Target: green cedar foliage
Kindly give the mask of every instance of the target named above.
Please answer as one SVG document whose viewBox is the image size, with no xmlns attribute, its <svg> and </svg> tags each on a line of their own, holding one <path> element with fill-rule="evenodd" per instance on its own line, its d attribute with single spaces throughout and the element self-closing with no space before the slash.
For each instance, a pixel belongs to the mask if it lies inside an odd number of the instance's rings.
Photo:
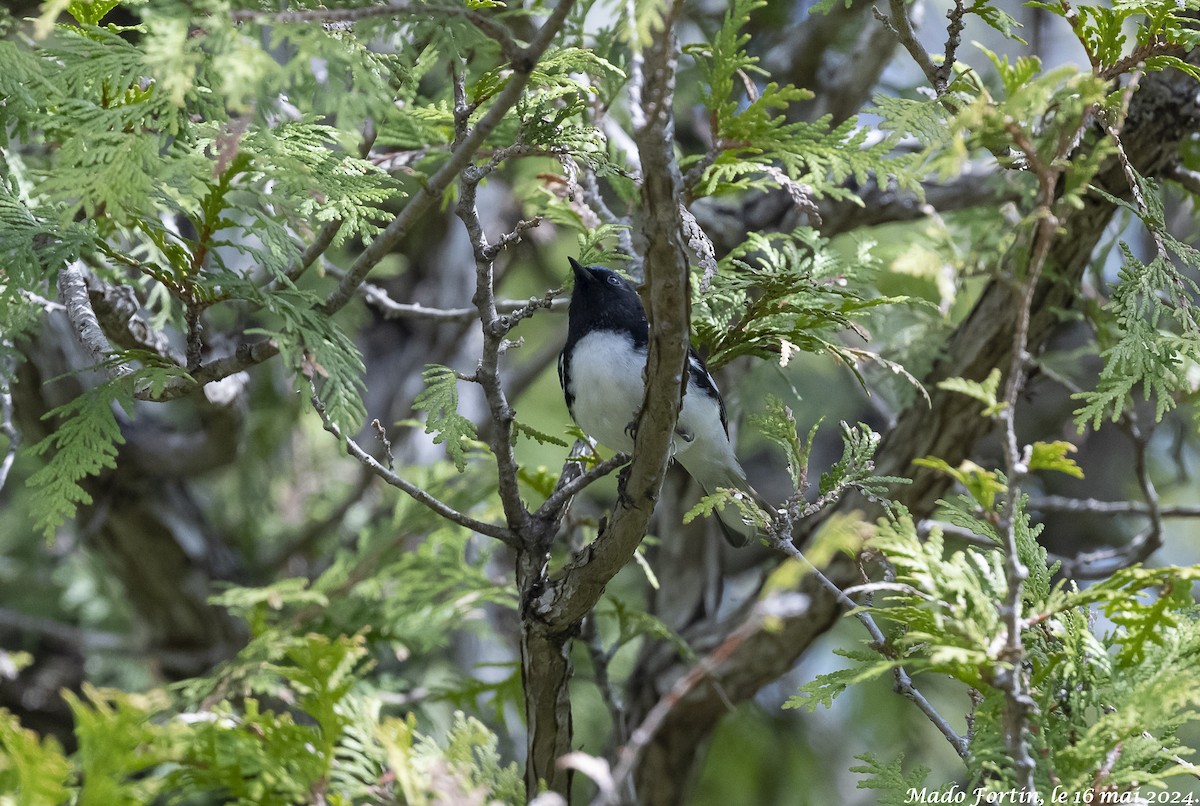
<svg viewBox="0 0 1200 806">
<path fill-rule="evenodd" d="M 1031 524 L 1022 506 L 1018 508 L 1017 535 L 1021 558 L 1031 572 L 1023 588 L 1024 637 L 1040 728 L 1032 737 L 1038 760 L 1039 791 L 1048 795 L 1057 783 L 1069 791 L 1086 791 L 1101 774 L 1113 787 L 1160 787 L 1191 769 L 1178 759 L 1191 753 L 1176 735 L 1179 727 L 1200 717 L 1200 674 L 1193 663 L 1200 641 L 1190 583 L 1200 577 L 1200 568 L 1127 568 L 1084 590 L 1064 581 L 1053 581 L 1054 569 L 1036 538 L 1042 527 Z M 862 608 L 893 625 L 889 638 L 891 660 L 867 651 L 841 652 L 855 664 L 846 670 L 816 677 L 791 702 L 791 707 L 827 705 L 850 685 L 883 675 L 900 662 L 920 682 L 925 675 L 945 675 L 982 694 L 972 714 L 975 726 L 966 774 L 990 791 L 1002 792 L 1013 786 L 1011 765 L 1002 741 L 1003 697 L 994 685 L 1006 663 L 995 637 L 1004 631 L 997 606 L 1007 591 L 997 527 L 979 513 L 974 499 L 961 498 L 945 502 L 939 518 L 997 543 L 997 549 L 951 548 L 937 527 L 922 541 L 907 514 L 881 524 L 872 543 L 894 571 L 894 582 L 879 584 L 874 607 Z M 887 783 L 882 767 L 861 770 L 882 786 Z M 1105 622 L 1098 622 L 1092 610 L 1104 613 Z"/>
<path fill-rule="evenodd" d="M 487 2 L 324 25 L 303 20 L 234 22 L 234 11 L 261 7 L 227 0 L 126 2 L 142 21 L 128 30 L 104 21 L 118 1 L 44 3 L 34 34 L 0 42 L 0 348 L 33 328 L 63 264 L 82 259 L 105 281 L 134 288 L 159 327 L 182 332 L 189 307 L 275 340 L 297 389 L 316 381 L 330 420 L 348 435 L 363 426 L 363 359 L 342 317 L 320 306 L 348 261 L 446 161 L 456 136 L 450 69 L 462 74 L 468 123 L 478 122 L 513 78 L 501 42 L 461 14 L 486 8 L 489 18 L 522 31 L 528 11 Z M 168 697 L 89 689 L 72 701 L 81 749 L 71 757 L 0 714 L 0 788 L 33 803 L 139 803 L 204 794 L 240 803 L 292 803 L 319 795 L 329 803 L 432 802 L 448 793 L 522 801 L 520 777 L 499 759 L 497 736 L 472 717 L 456 716 L 444 739 L 431 739 L 419 707 L 404 719 L 385 715 L 369 673 L 373 653 L 424 660 L 460 630 L 482 625 L 481 608 L 516 609 L 513 593 L 484 570 L 489 557 L 463 531 L 402 498 L 390 523 L 368 525 L 314 577 L 225 590 L 215 599 L 250 625 L 249 645 L 212 675 L 183 683 Z M 926 176 L 950 177 L 981 152 L 996 155 L 1028 202 L 1033 179 L 1014 150 L 1013 129 L 1026 134 L 1033 153 L 1056 165 L 1093 112 L 1119 115 L 1122 97 L 1110 81 L 1133 67 L 1194 69 L 1175 51 L 1198 44 L 1189 2 L 1120 2 L 1115 7 L 1044 4 L 1074 30 L 1091 65 L 1044 70 L 1038 59 L 990 54 L 995 81 L 959 62 L 944 100 L 878 96 L 879 140 L 857 121 L 799 120 L 793 107 L 811 97 L 806 89 L 767 81 L 743 29 L 759 0 L 733 0 L 709 41 L 687 47 L 680 66 L 703 83 L 697 97 L 710 122 L 710 143 L 680 147 L 688 200 L 781 188 L 813 223 L 816 200 L 858 203 L 851 186 L 872 181 L 917 193 Z M 1155 785 L 1181 772 L 1175 729 L 1200 707 L 1195 659 L 1200 640 L 1188 585 L 1196 569 L 1127 569 L 1084 590 L 1055 581 L 1023 504 L 1017 508 L 1017 545 L 1032 574 L 1025 586 L 1026 637 L 1040 717 L 1035 743 L 1040 775 L 1082 789 L 1103 769 L 1115 786 Z M 630 36 L 645 42 L 662 9 L 658 3 L 634 2 L 611 27 L 597 26 L 584 2 L 537 65 L 518 102 L 474 157 L 477 171 L 532 156 L 562 170 L 562 193 L 543 181 L 526 197 L 528 210 L 577 233 L 579 260 L 617 264 L 638 189 L 618 145 L 601 135 L 601 115 L 625 116 Z M 866 351 L 848 346 L 877 313 L 912 301 L 874 290 L 881 263 L 872 240 L 832 243 L 806 224 L 785 233 L 752 233 L 718 261 L 700 254 L 694 274 L 693 332 L 713 368 L 750 356 L 786 365 L 799 352 L 830 355 L 855 372 Z M 1000 790 L 1009 782 L 1000 736 L 996 604 L 1007 590 L 999 548 L 952 550 L 938 531 L 923 542 L 902 509 L 879 528 L 874 546 L 896 574 L 871 612 L 890 626 L 889 653 L 846 651 L 851 666 L 807 685 L 797 704 L 827 704 L 849 686 L 904 666 L 918 675 L 942 674 L 981 692 L 968 772 Z M 1078 396 L 1080 425 L 1119 417 L 1140 387 L 1161 416 L 1192 391 L 1198 343 L 1187 270 L 1200 267 L 1195 250 L 1167 234 L 1157 186 L 1144 182 L 1145 205 L 1125 205 L 1163 244 L 1148 262 L 1123 249 L 1124 267 L 1104 305 L 1090 314 L 1099 334 L 1103 373 Z M 85 479 L 112 467 L 134 402 L 187 375 L 159 357 L 125 349 L 106 366 L 135 366 L 50 413 L 57 430 L 29 451 L 44 462 L 31 481 L 37 526 L 49 535 L 89 499 Z M 458 412 L 457 373 L 431 363 L 414 406 L 451 461 L 404 475 L 459 510 L 498 519 L 493 478 L 469 458 L 477 426 Z M 918 462 L 952 475 L 971 496 L 946 503 L 942 519 L 998 543 L 995 517 L 1008 485 L 998 472 L 930 457 Z M 874 475 L 877 433 L 842 424 L 843 453 L 816 481 L 816 509 L 850 490 L 880 499 L 898 479 Z M 755 426 L 785 452 L 792 488 L 789 515 L 807 513 L 808 462 L 817 429 L 801 436 L 791 409 L 773 399 Z M 495 682 L 441 673 L 430 699 L 505 718 L 519 695 L 515 668 Z M 693 656 L 681 637 L 622 597 L 610 596 L 597 612 L 615 651 L 649 635 Z M 1102 141 L 1064 173 L 1056 211 L 1077 205 L 1114 144 Z M 926 776 L 865 755 L 861 771 L 893 800 Z M 614 219 L 597 223 L 574 204 L 581 166 L 603 181 Z M 1068 442 L 1033 443 L 1028 468 L 1078 475 Z M 953 379 L 942 386 L 978 400 L 986 417 L 999 414 L 999 371 L 980 381 Z M 725 490 L 705 498 L 689 517 L 732 503 L 765 530 L 775 517 Z M 1007 269 L 1019 279 L 1038 218 L 1024 209 Z M 325 226 L 335 248 L 302 279 L 297 262 Z M 978 0 L 965 10 L 1008 36 L 1015 22 L 995 4 Z M 365 130 L 391 154 L 390 172 L 361 156 Z M 388 689 L 416 689 L 442 670 L 406 670 Z M 544 430 L 517 421 L 512 434 L 566 449 Z M 546 495 L 555 478 L 523 467 L 521 476 Z"/>
<path fill-rule="evenodd" d="M 480 793 L 507 805 L 523 802 L 521 778 L 514 765 L 500 762 L 496 737 L 479 721 L 459 713 L 441 742 L 417 730 L 415 720 L 381 716 L 379 702 L 363 681 L 365 648 L 362 635 L 332 639 L 310 633 L 289 643 L 236 698 L 218 697 L 200 707 L 176 710 L 164 694 L 142 695 L 86 687 L 82 697 L 68 696 L 77 724 L 78 752 L 67 758 L 56 744 L 21 728 L 10 714 L 0 711 L 0 786 L 26 804 L 91 803 L 140 805 L 183 792 L 211 792 L 234 804 L 269 806 L 306 802 L 317 791 L 328 804 L 432 804 L 442 797 Z"/>
<path fill-rule="evenodd" d="M 476 438 L 474 425 L 458 412 L 457 376 L 452 369 L 438 365 L 428 365 L 423 373 L 426 389 L 414 399 L 413 408 L 427 412 L 426 433 L 436 434 L 434 444 L 444 444 L 446 451 L 460 472 L 466 469 L 466 447 L 463 442 Z"/>
</svg>

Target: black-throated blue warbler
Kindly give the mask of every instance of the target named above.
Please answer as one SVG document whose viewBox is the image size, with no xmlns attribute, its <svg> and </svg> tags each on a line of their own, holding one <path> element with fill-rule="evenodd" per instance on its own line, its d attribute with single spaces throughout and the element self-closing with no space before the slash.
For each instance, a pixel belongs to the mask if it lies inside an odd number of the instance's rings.
<svg viewBox="0 0 1200 806">
<path fill-rule="evenodd" d="M 570 302 L 567 340 L 559 359 L 558 369 L 569 412 L 581 429 L 596 441 L 615 451 L 631 452 L 633 448 L 632 428 L 644 397 L 644 374 L 648 353 L 648 319 L 635 286 L 614 271 L 600 266 L 584 266 L 570 257 L 575 282 Z M 694 348 L 689 347 L 687 366 L 688 379 L 673 443 L 673 456 L 708 494 L 720 488 L 733 488 L 750 496 L 771 511 L 749 484 L 728 438 L 725 406 L 711 375 Z M 723 532 L 732 546 L 745 546 L 755 534 L 755 526 L 744 523 L 736 506 L 727 506 L 719 513 Z"/>
</svg>

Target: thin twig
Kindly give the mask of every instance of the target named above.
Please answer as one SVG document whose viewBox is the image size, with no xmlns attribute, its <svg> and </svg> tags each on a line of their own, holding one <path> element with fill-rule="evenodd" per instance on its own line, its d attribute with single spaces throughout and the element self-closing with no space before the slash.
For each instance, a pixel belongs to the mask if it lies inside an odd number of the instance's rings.
<svg viewBox="0 0 1200 806">
<path fill-rule="evenodd" d="M 1030 509 L 1045 511 L 1095 514 L 1102 515 L 1151 515 L 1151 507 L 1144 502 L 1130 501 L 1107 501 L 1091 498 L 1079 499 L 1063 496 L 1049 495 L 1030 500 Z M 1162 518 L 1177 518 L 1200 517 L 1200 506 L 1177 505 L 1179 506 L 1162 506 L 1157 509 L 1158 516 Z"/>
<path fill-rule="evenodd" d="M 1023 641 L 1021 611 L 1023 586 L 1029 572 L 1019 555 L 1017 537 L 1017 510 L 1021 495 L 1021 483 L 1028 472 L 1027 461 L 1018 445 L 1015 421 L 1015 408 L 1025 381 L 1029 359 L 1028 342 L 1033 300 L 1057 231 L 1058 222 L 1053 211 L 1056 185 L 1063 169 L 1048 166 L 1021 129 L 1011 123 L 1007 129 L 1038 180 L 1038 221 L 1034 233 L 1030 264 L 1020 289 L 1016 322 L 1003 398 L 1004 406 L 998 415 L 1004 429 L 1006 480 L 1009 488 L 1003 506 L 1001 535 L 1005 554 L 1004 566 L 1007 589 L 999 610 L 1006 634 L 1000 657 L 1008 666 L 997 674 L 996 686 L 1004 693 L 1006 703 L 1003 730 L 1006 748 L 1015 767 L 1017 784 L 1022 792 L 1036 793 L 1035 771 L 1036 763 L 1029 749 L 1029 720 L 1037 711 L 1037 705 L 1030 695 L 1028 675 L 1024 667 L 1026 653 Z"/>
<path fill-rule="evenodd" d="M 617 217 L 608 206 L 601 191 L 594 171 L 590 169 L 585 169 L 582 182 L 583 200 L 601 221 L 618 227 L 617 234 L 618 245 L 621 253 L 630 258 L 635 276 L 640 276 L 641 272 L 642 258 L 634 247 L 629 218 Z"/>
<path fill-rule="evenodd" d="M 58 280 L 58 288 L 70 322 L 77 339 L 100 368 L 111 378 L 123 377 L 131 374 L 135 371 L 128 363 L 114 360 L 113 349 L 99 322 L 89 299 L 86 276 L 87 272 L 81 262 L 75 261 L 60 269 Z"/>
<path fill-rule="evenodd" d="M 456 510 L 416 485 L 399 476 L 384 466 L 348 436 L 343 435 L 340 428 L 329 419 L 325 406 L 316 389 L 315 381 L 310 379 L 310 402 L 322 421 L 324 429 L 345 443 L 348 453 L 370 469 L 387 483 L 399 489 L 440 516 L 470 530 L 499 540 L 507 545 L 515 547 L 518 541 L 512 531 L 502 526 L 477 520 Z"/>
<path fill-rule="evenodd" d="M 559 486 L 543 503 L 534 516 L 545 518 L 556 514 L 570 498 L 597 480 L 609 474 L 618 468 L 628 463 L 630 458 L 628 454 L 618 453 L 608 459 L 598 463 L 590 469 L 582 474 Z"/>
<path fill-rule="evenodd" d="M 473 298 L 483 335 L 483 345 L 479 362 L 473 378 L 482 388 L 491 414 L 491 427 L 487 430 L 486 439 L 496 461 L 499 494 L 507 525 L 518 535 L 524 535 L 531 518 L 519 492 L 518 465 L 513 448 L 513 427 L 515 412 L 508 400 L 499 372 L 500 356 L 507 344 L 506 337 L 516 322 L 498 313 L 495 302 L 495 271 L 492 251 L 480 220 L 477 205 L 477 190 L 484 173 L 467 167 L 462 171 L 458 181 L 458 202 L 454 209 L 465 228 L 472 247 L 476 272 L 475 292 Z M 464 71 L 455 69 L 453 77 L 456 143 L 467 142 L 473 133 L 469 121 Z"/>
<path fill-rule="evenodd" d="M 528 47 L 512 60 L 512 73 L 504 87 L 495 97 L 489 109 L 464 137 L 458 138 L 449 158 L 438 170 L 423 183 L 403 209 L 355 260 L 335 291 L 330 294 L 320 308 L 323 313 L 331 313 L 341 309 L 350 299 L 369 273 L 405 236 L 415 221 L 428 209 L 441 200 L 445 191 L 470 164 L 480 147 L 509 114 L 520 98 L 538 61 L 554 39 L 574 4 L 574 0 L 562 0 L 540 28 Z"/>
<path fill-rule="evenodd" d="M 387 435 L 386 429 L 377 417 L 371 421 L 371 426 L 376 435 L 377 439 L 383 448 L 386 465 L 389 470 L 394 470 L 394 460 L 392 444 Z"/>
<path fill-rule="evenodd" d="M 757 603 L 749 617 L 723 640 L 715 649 L 694 665 L 660 698 L 630 735 L 630 739 L 620 750 L 617 763 L 612 775 L 614 786 L 611 791 L 603 792 L 592 801 L 592 806 L 607 806 L 616 802 L 616 791 L 629 779 L 640 756 L 672 711 L 695 686 L 712 675 L 748 639 L 761 630 L 767 621 L 797 617 L 808 610 L 809 598 L 796 592 L 773 596 Z"/>
<path fill-rule="evenodd" d="M 463 7 L 392 2 L 387 4 L 340 9 L 314 9 L 273 12 L 267 12 L 248 9 L 232 11 L 231 18 L 236 23 L 248 22 L 285 24 L 318 22 L 323 24 L 350 23 L 374 17 L 387 16 L 456 16 L 465 18 L 490 38 L 498 42 L 505 58 L 511 60 L 518 57 L 521 50 L 508 28 L 480 12 Z"/>
<path fill-rule="evenodd" d="M 794 544 L 788 535 L 774 537 L 771 541 L 772 546 L 782 551 L 808 568 L 822 586 L 847 610 L 859 609 L 855 616 L 871 636 L 873 649 L 891 660 L 895 660 L 886 636 L 870 614 L 851 598 L 819 569 Z M 942 734 L 960 757 L 965 759 L 969 754 L 969 745 L 916 687 L 903 666 L 897 664 L 894 670 L 896 690 L 914 704 Z"/>
<path fill-rule="evenodd" d="M 942 96 L 946 90 L 946 85 L 932 59 L 918 39 L 912 24 L 905 0 L 889 0 L 890 17 L 879 11 L 877 7 L 872 9 L 875 17 L 895 35 L 902 46 L 909 52 L 933 87 L 938 96 Z"/>
<path fill-rule="evenodd" d="M 937 69 L 938 84 L 944 89 L 938 91 L 940 95 L 949 84 L 952 76 L 957 50 L 961 42 L 961 35 L 964 25 L 965 8 L 962 0 L 955 0 L 954 7 L 947 12 L 948 23 L 943 62 Z"/>
<path fill-rule="evenodd" d="M 377 309 L 387 319 L 407 319 L 456 323 L 466 323 L 478 319 L 478 309 L 471 307 L 445 309 L 428 307 L 418 303 L 399 303 L 392 299 L 385 289 L 371 283 L 362 283 L 361 292 L 366 302 Z M 542 298 L 531 298 L 526 300 L 497 300 L 496 307 L 499 314 L 508 314 L 528 308 L 533 302 L 540 302 Z M 547 305 L 539 305 L 538 307 L 562 314 L 569 304 L 569 299 L 554 299 Z"/>
<path fill-rule="evenodd" d="M 497 255 L 509 246 L 521 242 L 524 232 L 529 229 L 539 226 L 543 219 L 539 216 L 535 216 L 530 220 L 519 220 L 512 231 L 503 234 L 496 243 L 487 246 L 484 255 L 489 260 L 494 260 Z"/>
<path fill-rule="evenodd" d="M 22 437 L 13 424 L 13 399 L 11 389 L 11 383 L 15 368 L 15 360 L 9 357 L 0 371 L 0 433 L 9 441 L 3 459 L 0 463 L 0 490 L 3 490 L 19 449 Z M 6 348 L 9 346 L 8 342 L 3 342 L 0 347 Z"/>
</svg>

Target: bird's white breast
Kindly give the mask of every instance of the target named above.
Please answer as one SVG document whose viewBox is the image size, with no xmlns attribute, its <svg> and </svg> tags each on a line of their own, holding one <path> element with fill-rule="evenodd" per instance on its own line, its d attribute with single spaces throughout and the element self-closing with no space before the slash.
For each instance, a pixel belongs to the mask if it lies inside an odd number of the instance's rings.
<svg viewBox="0 0 1200 806">
<path fill-rule="evenodd" d="M 574 347 L 570 368 L 570 392 L 573 397 L 573 414 L 576 421 L 585 432 L 605 446 L 615 451 L 632 451 L 633 443 L 624 430 L 634 419 L 644 395 L 643 375 L 645 363 L 645 352 L 634 352 L 632 336 L 609 331 L 594 331 L 581 338 Z"/>
<path fill-rule="evenodd" d="M 587 434 L 612 451 L 630 452 L 634 443 L 625 430 L 635 419 L 644 397 L 645 352 L 634 352 L 631 336 L 610 331 L 595 331 L 585 336 L 576 344 L 571 364 L 570 392 L 573 397 L 572 409 L 575 420 Z M 677 457 L 689 451 L 696 454 L 694 464 L 714 463 L 723 467 L 737 464 L 722 425 L 717 401 L 693 386 L 684 398 L 677 429 L 691 439 L 678 438 L 674 440 L 673 452 Z"/>
</svg>

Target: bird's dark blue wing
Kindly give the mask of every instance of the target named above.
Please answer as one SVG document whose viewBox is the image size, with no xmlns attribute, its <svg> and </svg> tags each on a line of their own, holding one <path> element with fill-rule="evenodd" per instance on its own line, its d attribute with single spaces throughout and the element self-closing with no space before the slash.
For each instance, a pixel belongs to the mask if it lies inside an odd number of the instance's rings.
<svg viewBox="0 0 1200 806">
<path fill-rule="evenodd" d="M 689 379 L 689 392 L 704 394 L 716 400 L 718 404 L 721 422 L 724 429 L 728 434 L 727 412 L 721 395 L 703 360 L 693 347 L 689 347 L 688 363 Z"/>
</svg>

